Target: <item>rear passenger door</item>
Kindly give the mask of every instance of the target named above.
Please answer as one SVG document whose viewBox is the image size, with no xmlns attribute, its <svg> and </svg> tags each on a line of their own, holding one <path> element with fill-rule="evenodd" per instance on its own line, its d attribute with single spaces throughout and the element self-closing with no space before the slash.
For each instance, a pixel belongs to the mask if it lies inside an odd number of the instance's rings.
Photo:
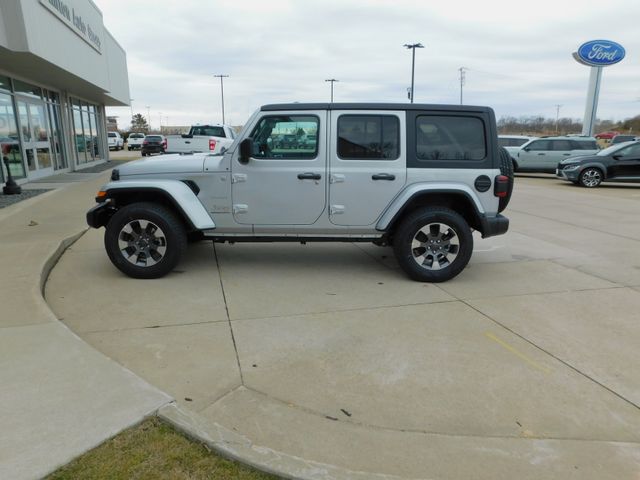
<svg viewBox="0 0 640 480">
<path fill-rule="evenodd" d="M 400 192 L 406 181 L 406 153 L 403 148 L 406 143 L 406 114 L 402 111 L 334 111 L 330 115 L 329 184 L 330 222 L 336 225 L 353 226 L 369 226 L 374 224 L 394 197 Z"/>
</svg>

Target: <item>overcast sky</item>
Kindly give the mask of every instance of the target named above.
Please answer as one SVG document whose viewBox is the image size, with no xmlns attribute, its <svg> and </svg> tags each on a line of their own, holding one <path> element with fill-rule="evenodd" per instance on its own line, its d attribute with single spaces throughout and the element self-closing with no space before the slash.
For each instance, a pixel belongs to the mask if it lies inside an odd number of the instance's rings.
<svg viewBox="0 0 640 480">
<path fill-rule="evenodd" d="M 150 114 L 152 126 L 168 125 L 221 122 L 220 82 L 213 74 L 227 74 L 224 84 L 226 122 L 240 126 L 256 108 L 265 103 L 330 101 L 330 88 L 325 79 L 336 78 L 334 97 L 335 102 L 406 102 L 411 75 L 411 53 L 402 44 L 420 42 L 426 47 L 416 51 L 415 102 L 459 104 L 459 67 L 467 67 L 464 103 L 494 107 L 497 116 L 539 115 L 555 119 L 557 103 L 561 105 L 560 116 L 582 119 L 590 68 L 580 65 L 570 56 L 583 41 L 608 38 L 625 46 L 627 56 L 621 63 L 604 69 L 598 112 L 598 118 L 619 120 L 640 114 L 640 2 L 635 0 L 596 2 L 549 0 L 527 2 L 488 0 L 419 1 L 407 0 L 242 0 L 224 1 L 202 0 L 93 0 L 103 12 L 105 25 L 127 52 L 130 87 L 134 113 Z M 108 108 L 108 115 L 118 115 L 121 128 L 130 123 L 130 108 Z"/>
</svg>

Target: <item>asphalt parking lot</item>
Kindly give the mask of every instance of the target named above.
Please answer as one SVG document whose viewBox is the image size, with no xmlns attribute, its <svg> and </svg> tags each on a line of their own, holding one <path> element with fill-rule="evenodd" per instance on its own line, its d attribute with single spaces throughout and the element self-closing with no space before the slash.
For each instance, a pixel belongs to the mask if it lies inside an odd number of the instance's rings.
<svg viewBox="0 0 640 480">
<path fill-rule="evenodd" d="M 102 245 L 102 231 L 88 231 L 64 254 L 48 279 L 45 298 L 58 318 L 91 345 L 174 397 L 203 432 L 220 425 L 240 435 L 257 454 L 282 452 L 304 460 L 311 472 L 342 472 L 344 478 L 525 478 L 640 479 L 640 314 L 640 188 L 614 184 L 587 191 L 544 175 L 518 177 L 512 202 L 506 213 L 512 222 L 508 235 L 477 241 L 470 265 L 456 278 L 442 285 L 410 282 L 396 264 L 391 250 L 365 244 L 194 244 L 176 271 L 160 280 L 142 281 L 125 277 L 110 264 Z"/>
</svg>

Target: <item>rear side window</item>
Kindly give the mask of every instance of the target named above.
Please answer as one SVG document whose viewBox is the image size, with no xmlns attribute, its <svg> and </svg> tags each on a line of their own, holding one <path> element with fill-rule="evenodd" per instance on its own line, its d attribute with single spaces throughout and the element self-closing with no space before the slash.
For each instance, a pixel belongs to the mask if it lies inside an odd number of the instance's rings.
<svg viewBox="0 0 640 480">
<path fill-rule="evenodd" d="M 567 151 L 572 150 L 572 142 L 568 140 L 554 140 L 550 143 L 552 143 L 552 150 L 555 151 Z"/>
<path fill-rule="evenodd" d="M 595 141 L 574 141 L 572 142 L 573 146 L 573 150 L 596 150 L 598 149 L 597 142 Z"/>
<path fill-rule="evenodd" d="M 338 118 L 338 142 L 337 151 L 339 158 L 346 160 L 394 160 L 400 157 L 400 147 L 399 120 L 396 116 L 384 115 L 343 115 Z"/>
<path fill-rule="evenodd" d="M 416 155 L 418 162 L 426 162 L 432 160 L 483 160 L 487 155 L 487 149 L 485 141 L 485 132 L 484 123 L 480 118 L 474 117 L 450 116 L 437 116 L 426 115 L 416 117 Z"/>
</svg>

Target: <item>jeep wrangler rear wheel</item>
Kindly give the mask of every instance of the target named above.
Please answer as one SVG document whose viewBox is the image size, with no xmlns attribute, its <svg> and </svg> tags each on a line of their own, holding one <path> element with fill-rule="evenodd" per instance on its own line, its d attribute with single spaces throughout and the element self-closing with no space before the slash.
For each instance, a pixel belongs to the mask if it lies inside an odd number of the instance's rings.
<svg viewBox="0 0 640 480">
<path fill-rule="evenodd" d="M 473 239 L 471 230 L 464 218 L 453 210 L 442 208 L 425 208 L 413 212 L 406 217 L 399 226 L 394 236 L 394 252 L 398 262 L 404 271 L 414 280 L 426 282 L 444 282 L 458 275 L 466 266 L 471 256 L 473 249 Z"/>
<path fill-rule="evenodd" d="M 114 214 L 107 225 L 104 238 L 105 248 L 110 259 L 117 268 L 130 277 L 147 279 L 162 277 L 175 268 L 186 248 L 187 242 L 187 236 L 182 222 L 169 210 L 163 206 L 151 203 L 135 203 L 124 207 Z"/>
</svg>

